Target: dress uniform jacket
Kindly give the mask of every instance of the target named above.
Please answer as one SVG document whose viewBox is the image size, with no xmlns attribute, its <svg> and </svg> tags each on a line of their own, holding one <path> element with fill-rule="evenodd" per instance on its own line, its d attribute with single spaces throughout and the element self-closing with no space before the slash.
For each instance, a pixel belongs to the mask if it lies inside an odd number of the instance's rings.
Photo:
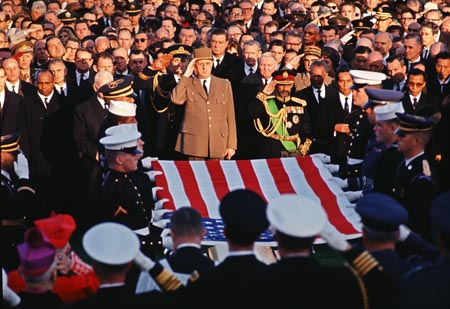
<svg viewBox="0 0 450 309">
<path fill-rule="evenodd" d="M 140 170 L 129 173 L 122 173 L 111 170 L 106 174 L 102 190 L 102 218 L 106 221 L 111 221 L 123 224 L 134 230 L 148 227 L 152 216 L 152 211 L 154 207 L 154 203 L 151 189 L 152 187 L 149 177 Z"/>
<path fill-rule="evenodd" d="M 393 196 L 393 191 L 395 184 L 394 182 L 397 171 L 399 165 L 403 160 L 403 155 L 398 150 L 397 144 L 393 144 L 393 145 L 385 150 L 376 161 L 376 167 L 375 174 L 373 191 Z"/>
<path fill-rule="evenodd" d="M 1 259 L 1 263 L 7 271 L 17 268 L 19 264 L 19 259 L 16 245 L 22 243 L 25 230 L 32 225 L 36 204 L 35 195 L 35 191 L 29 180 L 25 179 L 21 179 L 18 183 L 14 184 L 12 180 L 2 172 L 0 175 L 0 197 L 1 205 L 0 210 L 1 224 L 0 228 L 1 234 L 0 241 L 2 250 Z"/>
<path fill-rule="evenodd" d="M 12 92 L 8 91 L 5 86 L 5 100 L 3 106 L 0 111 L 0 136 L 11 134 L 17 131 L 18 123 L 17 123 L 19 112 L 19 108 L 20 102 L 22 98 L 18 95 Z"/>
<path fill-rule="evenodd" d="M 222 159 L 227 149 L 237 149 L 237 142 L 235 116 L 232 89 L 229 81 L 212 76 L 209 89 L 209 94 L 205 93 L 202 83 L 196 76 L 190 78 L 183 76 L 178 84 L 173 91 L 171 97 L 172 102 L 179 105 L 186 104 L 185 109 L 185 113 L 177 141 L 175 150 L 189 156 L 203 157 L 217 159 Z"/>
<path fill-rule="evenodd" d="M 432 201 L 436 195 L 436 188 L 434 172 L 430 166 L 425 155 L 421 155 L 414 159 L 406 167 L 404 161 L 401 162 L 397 171 L 395 181 L 394 196 L 407 210 L 409 214 L 409 219 L 408 226 L 414 231 L 420 234 L 429 235 L 430 223 L 430 216 L 429 212 Z"/>
<path fill-rule="evenodd" d="M 303 155 L 307 155 L 312 138 L 310 118 L 307 109 L 307 102 L 296 97 L 288 97 L 283 103 L 282 98 L 275 96 L 267 96 L 260 92 L 257 96 L 257 100 L 254 100 L 249 107 L 250 115 L 254 118 L 256 122 L 260 121 L 262 127 L 256 129 L 266 128 L 271 124 L 271 120 L 266 111 L 265 105 L 267 104 L 267 100 L 273 99 L 280 113 L 283 109 L 286 113 L 282 120 L 281 129 L 287 131 L 286 135 L 291 137 L 297 134 L 300 138 L 300 144 L 295 141 L 298 150 L 303 150 L 299 144 L 306 145 Z M 261 158 L 276 158 L 282 156 L 282 151 L 287 151 L 286 149 L 280 140 L 275 138 L 279 136 L 276 132 L 265 137 L 263 141 L 263 149 L 261 154 Z"/>
<path fill-rule="evenodd" d="M 387 286 L 391 286 L 387 275 L 379 270 L 382 268 L 375 267 L 363 275 L 354 273 L 356 270 L 341 266 L 322 266 L 313 257 L 298 256 L 283 258 L 276 263 L 268 266 L 265 270 L 254 273 L 244 278 L 241 283 L 240 296 L 242 308 L 286 308 L 290 306 L 305 308 L 364 308 L 363 297 L 368 297 L 370 305 L 382 302 L 383 298 L 391 295 Z M 365 282 L 365 289 L 359 285 Z M 369 294 L 363 296 L 361 290 Z M 292 284 L 293 279 L 296 283 Z"/>
</svg>

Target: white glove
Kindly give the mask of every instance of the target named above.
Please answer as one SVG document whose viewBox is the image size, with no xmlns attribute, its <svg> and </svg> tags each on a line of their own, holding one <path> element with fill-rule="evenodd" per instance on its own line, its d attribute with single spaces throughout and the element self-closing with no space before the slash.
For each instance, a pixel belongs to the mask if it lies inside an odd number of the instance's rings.
<svg viewBox="0 0 450 309">
<path fill-rule="evenodd" d="M 324 165 L 328 170 L 331 173 L 335 173 L 339 172 L 339 165 L 337 164 L 324 164 Z"/>
<path fill-rule="evenodd" d="M 146 172 L 145 172 L 148 176 L 151 182 L 155 182 L 155 178 L 156 176 L 164 174 L 160 171 L 155 171 L 151 170 Z"/>
<path fill-rule="evenodd" d="M 169 235 L 162 237 L 162 243 L 163 247 L 171 251 L 175 250 L 174 249 L 172 237 Z"/>
<path fill-rule="evenodd" d="M 348 191 L 341 193 L 351 202 L 355 201 L 357 200 L 363 196 L 363 191 L 361 190 L 357 191 Z"/>
<path fill-rule="evenodd" d="M 8 287 L 7 282 L 7 275 L 4 269 L 2 269 L 2 285 L 3 301 L 6 305 L 8 307 L 13 307 L 17 306 L 20 302 L 21 300 L 19 296 Z"/>
<path fill-rule="evenodd" d="M 19 153 L 21 154 L 18 154 L 17 159 L 14 163 L 14 168 L 15 172 L 19 179 L 29 179 L 29 170 L 28 161 L 24 154 L 23 153 Z"/>
<path fill-rule="evenodd" d="M 140 250 L 134 259 L 133 262 L 138 266 L 141 271 L 147 272 L 153 268 L 156 265 L 154 261 L 145 255 L 144 255 Z"/>
<path fill-rule="evenodd" d="M 162 187 L 152 187 L 152 194 L 153 200 L 156 200 L 157 198 L 157 191 L 160 190 L 165 189 Z"/>
<path fill-rule="evenodd" d="M 328 164 L 332 161 L 331 160 L 330 156 L 322 153 L 315 153 L 317 154 L 312 154 L 311 157 L 319 159 L 323 164 Z"/>
<path fill-rule="evenodd" d="M 344 46 L 350 39 L 351 39 L 356 30 L 353 30 L 351 31 L 346 34 L 341 38 L 340 39 L 340 40 Z"/>
<path fill-rule="evenodd" d="M 158 159 L 158 157 L 147 157 L 142 159 L 141 160 L 142 166 L 147 169 L 151 169 L 152 165 L 153 160 L 154 161 L 157 161 Z"/>
<path fill-rule="evenodd" d="M 323 239 L 327 241 L 329 246 L 334 249 L 340 251 L 347 251 L 351 247 L 350 245 L 342 234 L 329 222 L 327 222 L 325 226 L 320 233 L 320 235 Z"/>
<path fill-rule="evenodd" d="M 333 177 L 330 179 L 329 180 L 333 181 L 342 189 L 344 189 L 348 187 L 348 181 L 347 179 L 343 179 L 338 177 Z"/>
<path fill-rule="evenodd" d="M 405 241 L 409 235 L 410 235 L 411 231 L 408 227 L 404 225 L 400 225 L 399 228 L 399 241 Z"/>
</svg>

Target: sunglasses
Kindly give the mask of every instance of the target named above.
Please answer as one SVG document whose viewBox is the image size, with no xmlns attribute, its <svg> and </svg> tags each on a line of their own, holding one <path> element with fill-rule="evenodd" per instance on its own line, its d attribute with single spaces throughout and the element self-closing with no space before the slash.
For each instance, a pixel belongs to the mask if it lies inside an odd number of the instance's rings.
<svg viewBox="0 0 450 309">
<path fill-rule="evenodd" d="M 141 39 L 135 39 L 135 42 L 138 43 L 143 43 L 148 40 L 144 38 Z"/>
</svg>

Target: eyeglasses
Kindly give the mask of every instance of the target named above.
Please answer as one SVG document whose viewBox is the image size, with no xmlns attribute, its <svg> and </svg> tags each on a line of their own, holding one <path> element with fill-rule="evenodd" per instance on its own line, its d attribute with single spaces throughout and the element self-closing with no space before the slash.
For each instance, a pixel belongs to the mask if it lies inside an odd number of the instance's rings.
<svg viewBox="0 0 450 309">
<path fill-rule="evenodd" d="M 251 8 L 241 8 L 241 10 L 245 12 L 250 11 L 253 9 Z"/>
<path fill-rule="evenodd" d="M 84 21 L 86 21 L 88 23 L 93 23 L 97 21 L 94 19 L 84 19 Z"/>
<path fill-rule="evenodd" d="M 137 43 L 144 43 L 144 42 L 148 40 L 146 38 L 142 38 L 140 39 L 136 38 L 135 41 Z"/>
<path fill-rule="evenodd" d="M 337 9 L 337 6 L 335 5 L 328 5 L 327 7 L 331 9 L 332 10 Z"/>
<path fill-rule="evenodd" d="M 155 11 L 155 8 L 148 8 L 150 9 L 145 9 L 143 10 L 144 12 Z"/>
<path fill-rule="evenodd" d="M 140 60 L 133 60 L 132 59 L 131 64 L 143 64 L 144 62 L 144 60 L 142 59 Z"/>
<path fill-rule="evenodd" d="M 92 58 L 75 58 L 75 61 L 82 62 L 87 62 L 92 60 Z"/>
<path fill-rule="evenodd" d="M 415 87 L 421 87 L 425 84 L 424 83 L 420 83 L 408 82 L 408 86 Z"/>
<path fill-rule="evenodd" d="M 431 19 L 433 18 L 429 18 L 425 19 L 425 21 L 430 22 L 437 22 L 441 20 L 442 19 L 437 18 Z"/>
<path fill-rule="evenodd" d="M 100 6 L 106 7 L 110 7 L 115 5 L 112 3 L 108 3 L 107 4 L 103 4 Z"/>
<path fill-rule="evenodd" d="M 229 16 L 231 17 L 235 17 L 242 16 L 242 14 L 240 13 L 230 13 Z"/>
</svg>

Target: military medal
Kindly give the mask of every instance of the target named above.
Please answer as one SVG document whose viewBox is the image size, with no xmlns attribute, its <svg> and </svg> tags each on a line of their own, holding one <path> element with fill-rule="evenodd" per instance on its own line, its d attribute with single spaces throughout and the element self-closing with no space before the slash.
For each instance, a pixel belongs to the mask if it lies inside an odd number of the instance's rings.
<svg viewBox="0 0 450 309">
<path fill-rule="evenodd" d="M 292 122 L 295 124 L 298 124 L 300 121 L 300 119 L 298 115 L 294 115 L 292 118 Z"/>
</svg>

